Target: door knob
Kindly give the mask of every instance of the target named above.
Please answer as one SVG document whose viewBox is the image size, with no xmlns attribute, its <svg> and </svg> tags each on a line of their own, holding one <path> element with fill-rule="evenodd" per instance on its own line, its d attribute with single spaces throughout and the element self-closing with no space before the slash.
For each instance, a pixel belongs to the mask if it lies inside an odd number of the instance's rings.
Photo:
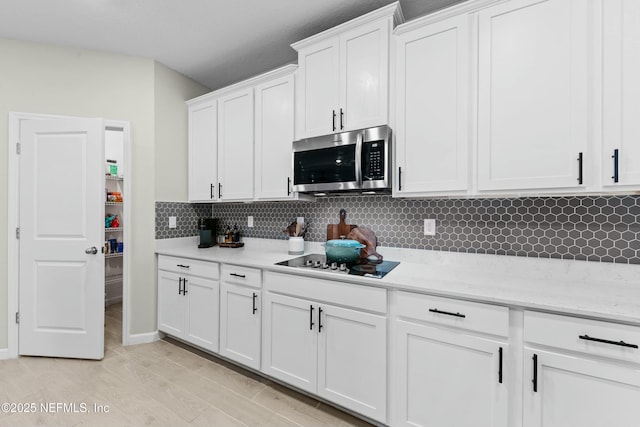
<svg viewBox="0 0 640 427">
<path fill-rule="evenodd" d="M 94 245 L 93 247 L 85 249 L 85 253 L 88 254 L 97 254 L 98 250 Z"/>
</svg>

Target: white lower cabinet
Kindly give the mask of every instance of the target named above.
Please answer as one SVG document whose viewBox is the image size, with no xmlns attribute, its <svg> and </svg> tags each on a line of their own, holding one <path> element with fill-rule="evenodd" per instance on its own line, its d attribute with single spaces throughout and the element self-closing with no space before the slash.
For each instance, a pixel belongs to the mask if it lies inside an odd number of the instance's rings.
<svg viewBox="0 0 640 427">
<path fill-rule="evenodd" d="M 640 343 L 640 328 L 630 326 L 542 313 L 526 312 L 524 329 L 525 345 L 524 359 L 525 365 L 523 426 L 528 427 L 619 427 L 637 425 L 640 418 L 640 352 L 636 346 Z"/>
<path fill-rule="evenodd" d="M 260 270 L 237 267 L 229 267 L 225 265 L 222 268 L 222 278 L 220 300 L 220 354 L 230 359 L 257 370 L 261 368 L 261 319 L 262 315 L 260 281 Z M 242 281 L 242 285 L 227 281 L 228 277 Z M 246 282 L 247 279 L 256 279 Z"/>
<path fill-rule="evenodd" d="M 508 328 L 508 308 L 407 293 L 398 291 L 397 318 L 393 325 L 394 337 L 391 398 L 394 403 L 393 426 L 508 427 L 508 396 L 507 377 L 509 373 L 507 362 L 508 347 L 506 339 Z M 492 331 L 493 335 L 481 334 L 483 330 Z"/>
<path fill-rule="evenodd" d="M 264 292 L 263 347 L 263 372 L 271 376 L 375 420 L 386 423 L 387 377 L 387 316 L 366 312 L 356 308 L 340 307 L 332 303 L 341 298 L 341 290 L 327 289 L 324 301 L 330 300 L 331 304 L 308 298 L 296 297 L 269 292 Z M 301 295 L 307 295 L 307 286 L 314 287 L 316 295 L 322 294 L 323 285 L 344 287 L 345 297 L 356 296 L 357 286 L 333 282 L 276 274 L 271 277 L 278 280 L 298 282 Z M 367 294 L 373 288 L 360 287 L 363 301 L 367 301 Z M 374 298 L 381 297 L 386 300 L 386 291 L 376 288 Z M 269 272 L 265 283 L 269 286 Z"/>
<path fill-rule="evenodd" d="M 158 327 L 160 331 L 207 350 L 218 352 L 219 295 L 218 264 L 179 258 L 167 257 L 159 257 L 158 284 Z M 207 274 L 207 278 L 194 275 L 192 271 L 196 273 Z"/>
<path fill-rule="evenodd" d="M 218 352 L 218 318 L 219 296 L 219 282 L 214 280 L 163 271 L 158 272 L 158 330 L 208 350 Z"/>
</svg>

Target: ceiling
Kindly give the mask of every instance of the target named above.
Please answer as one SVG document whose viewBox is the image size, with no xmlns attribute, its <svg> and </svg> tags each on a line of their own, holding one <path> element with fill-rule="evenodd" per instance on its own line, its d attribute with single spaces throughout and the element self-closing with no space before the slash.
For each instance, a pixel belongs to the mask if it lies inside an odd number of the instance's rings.
<svg viewBox="0 0 640 427">
<path fill-rule="evenodd" d="M 296 55 L 290 44 L 393 2 L 391 0 L 90 0 L 0 0 L 0 37 L 139 56 L 153 59 L 192 78 L 213 90 L 297 60 Z M 400 0 L 405 19 L 409 20 L 460 1 L 456 0 Z"/>
</svg>

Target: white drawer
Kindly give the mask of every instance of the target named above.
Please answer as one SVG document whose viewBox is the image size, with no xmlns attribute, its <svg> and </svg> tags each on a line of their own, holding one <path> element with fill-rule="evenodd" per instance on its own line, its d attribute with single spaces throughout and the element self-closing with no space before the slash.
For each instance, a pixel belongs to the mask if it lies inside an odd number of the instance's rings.
<svg viewBox="0 0 640 427">
<path fill-rule="evenodd" d="M 631 346 L 640 346 L 640 327 L 625 325 L 621 324 L 532 311 L 525 311 L 524 318 L 524 336 L 525 342 L 585 353 L 628 361 L 640 363 L 640 349 Z"/>
<path fill-rule="evenodd" d="M 397 315 L 400 317 L 444 325 L 498 336 L 507 337 L 509 329 L 509 311 L 507 307 L 465 301 L 400 291 L 397 295 Z"/>
<path fill-rule="evenodd" d="M 385 289 L 354 284 L 343 282 L 305 277 L 299 275 L 270 272 L 265 272 L 265 288 L 269 291 L 289 295 L 306 299 L 381 313 L 387 313 L 387 293 Z"/>
<path fill-rule="evenodd" d="M 158 255 L 158 269 L 196 276 L 216 280 L 219 278 L 219 264 L 215 262 L 204 261 L 163 255 Z"/>
<path fill-rule="evenodd" d="M 221 277 L 224 282 L 231 283 L 241 284 L 252 287 L 260 288 L 262 283 L 261 270 L 259 269 L 226 264 L 223 264 L 221 270 Z"/>
</svg>

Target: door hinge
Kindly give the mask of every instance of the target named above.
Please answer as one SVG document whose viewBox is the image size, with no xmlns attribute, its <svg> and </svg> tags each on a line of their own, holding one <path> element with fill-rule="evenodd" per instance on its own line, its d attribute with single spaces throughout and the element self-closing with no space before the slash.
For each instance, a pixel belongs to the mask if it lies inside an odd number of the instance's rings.
<svg viewBox="0 0 640 427">
<path fill-rule="evenodd" d="M 20 318 L 20 313 L 18 312 L 16 312 L 15 316 L 15 320 L 16 324 L 19 324 Z"/>
<path fill-rule="evenodd" d="M 20 142 L 17 142 L 16 145 L 16 154 L 20 155 L 21 153 L 21 146 Z"/>
<path fill-rule="evenodd" d="M 20 239 L 20 228 L 18 227 L 16 227 L 16 239 Z"/>
</svg>

